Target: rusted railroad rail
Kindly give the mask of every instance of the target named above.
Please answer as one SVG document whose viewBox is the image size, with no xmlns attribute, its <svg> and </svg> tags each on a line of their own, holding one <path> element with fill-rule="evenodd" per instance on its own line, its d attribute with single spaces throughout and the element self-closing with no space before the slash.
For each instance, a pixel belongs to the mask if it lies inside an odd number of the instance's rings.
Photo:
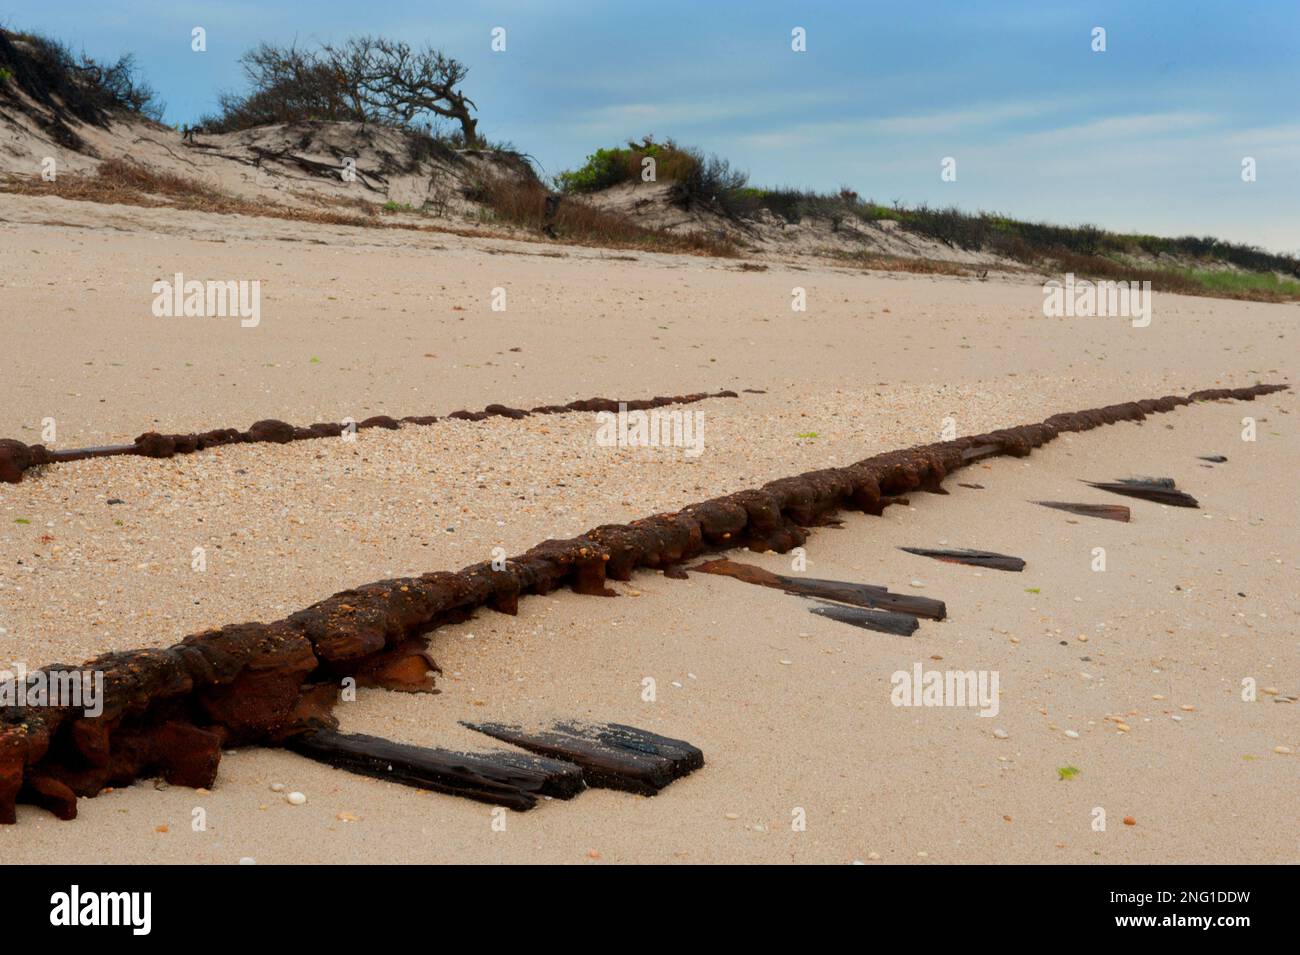
<svg viewBox="0 0 1300 955">
<path fill-rule="evenodd" d="M 132 443 L 71 449 L 51 449 L 39 444 L 29 445 L 14 439 L 0 439 L 0 482 L 19 483 L 27 470 L 45 465 L 103 457 L 131 455 L 155 458 L 167 458 L 227 445 L 245 443 L 279 443 L 339 436 L 349 431 L 379 428 L 394 430 L 404 423 L 426 426 L 441 420 L 434 416 L 408 416 L 398 419 L 385 415 L 375 415 L 349 425 L 337 422 L 316 423 L 303 428 L 275 419 L 255 421 L 246 431 L 230 428 L 212 430 L 200 433 L 164 434 L 152 431 L 139 435 Z M 670 405 L 691 404 L 709 399 L 740 397 L 733 390 L 624 401 L 599 397 L 575 401 L 564 405 L 547 405 L 525 410 L 492 403 L 480 411 L 459 410 L 446 415 L 446 419 L 479 421 L 494 417 L 520 419 L 532 416 L 576 412 L 618 412 L 621 406 L 628 411 L 648 410 Z"/>
<path fill-rule="evenodd" d="M 341 592 L 277 622 L 236 624 L 192 635 L 170 648 L 110 653 L 77 667 L 53 665 L 41 672 L 43 678 L 79 671 L 104 673 L 103 711 L 95 718 L 70 707 L 5 707 L 0 713 L 0 821 L 14 823 L 16 801 L 40 804 L 65 819 L 75 816 L 77 799 L 155 772 L 174 784 L 207 787 L 213 783 L 223 745 L 281 745 L 297 734 L 335 725 L 331 713 L 342 677 L 364 672 L 383 686 L 387 672 L 402 674 L 419 637 L 445 623 L 464 620 L 480 606 L 515 614 L 521 595 L 546 593 L 566 584 L 581 594 L 610 595 L 606 579 L 628 580 L 637 568 L 680 570 L 681 563 L 707 552 L 743 547 L 784 552 L 806 541 L 810 528 L 832 522 L 840 509 L 877 514 L 893 499 L 914 490 L 939 490 L 944 477 L 974 460 L 1000 455 L 1024 456 L 1063 432 L 1085 431 L 1113 422 L 1134 421 L 1201 400 L 1248 399 L 1286 389 L 1287 385 L 1258 385 L 1248 388 L 1210 390 L 1054 415 L 1042 422 L 881 454 L 845 467 L 817 470 L 623 525 L 603 525 L 571 540 L 547 540 L 495 570 L 490 563 L 380 582 Z"/>
</svg>

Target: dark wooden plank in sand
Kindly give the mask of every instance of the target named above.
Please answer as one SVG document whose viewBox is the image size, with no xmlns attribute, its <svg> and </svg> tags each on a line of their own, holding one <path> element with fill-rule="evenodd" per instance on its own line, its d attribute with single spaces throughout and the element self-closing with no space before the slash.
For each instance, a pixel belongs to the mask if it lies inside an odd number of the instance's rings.
<svg viewBox="0 0 1300 955">
<path fill-rule="evenodd" d="M 1174 488 L 1172 480 L 1168 479 L 1145 481 L 1131 479 L 1111 482 L 1084 482 L 1091 487 L 1122 495 L 1172 506 L 1191 508 L 1198 508 L 1199 504 L 1195 498 L 1184 492 Z"/>
<path fill-rule="evenodd" d="M 963 463 L 971 463 L 1000 455 L 998 445 L 992 444 L 986 444 L 966 448 L 962 452 L 962 459 Z"/>
<path fill-rule="evenodd" d="M 1025 566 L 1025 561 L 1017 557 L 990 552 L 966 549 L 937 549 L 901 547 L 899 549 L 905 552 L 942 561 L 1014 572 L 1021 572 Z"/>
<path fill-rule="evenodd" d="M 285 747 L 305 757 L 359 774 L 521 810 L 532 809 L 540 796 L 570 799 L 584 788 L 582 770 L 572 763 L 507 751 L 468 753 L 404 744 L 362 734 L 345 734 L 323 729 L 302 733 L 286 741 Z"/>
<path fill-rule="evenodd" d="M 584 779 L 589 786 L 627 791 L 645 795 L 654 795 L 673 781 L 703 766 L 703 752 L 689 743 L 621 724 L 600 724 L 561 720 L 548 730 L 528 731 L 515 725 L 462 723 L 467 727 L 537 754 L 574 763 L 581 767 Z"/>
<path fill-rule="evenodd" d="M 742 581 L 783 590 L 788 593 L 822 599 L 861 607 L 891 611 L 942 621 L 946 616 L 946 607 L 942 600 L 892 593 L 882 586 L 813 578 L 796 578 L 772 573 L 754 565 L 717 558 L 691 568 L 691 570 L 733 577 Z"/>
<path fill-rule="evenodd" d="M 817 606 L 809 608 L 812 613 L 854 626 L 878 632 L 909 637 L 919 626 L 919 619 L 913 615 L 876 610 L 819 601 Z"/>
<path fill-rule="evenodd" d="M 1033 501 L 1032 503 L 1082 516 L 1087 516 L 1129 523 L 1131 515 L 1130 509 L 1126 506 L 1118 505 L 1105 505 L 1048 501 Z"/>
</svg>

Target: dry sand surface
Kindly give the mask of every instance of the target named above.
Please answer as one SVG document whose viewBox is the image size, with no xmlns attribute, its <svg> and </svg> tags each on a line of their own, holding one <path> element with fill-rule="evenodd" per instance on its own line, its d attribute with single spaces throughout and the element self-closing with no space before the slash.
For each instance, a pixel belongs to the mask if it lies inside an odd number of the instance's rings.
<svg viewBox="0 0 1300 955">
<path fill-rule="evenodd" d="M 275 417 L 297 423 L 606 397 L 636 398 L 721 388 L 767 390 L 704 402 L 705 454 L 598 448 L 592 414 L 439 424 L 286 445 L 237 446 L 164 461 L 122 457 L 57 466 L 0 489 L 0 658 L 34 666 L 120 648 L 167 644 L 209 625 L 278 618 L 340 589 L 388 576 L 458 567 L 607 522 L 623 521 L 780 477 L 938 438 L 946 417 L 967 434 L 1115 401 L 1293 378 L 1298 307 L 1157 295 L 1148 329 L 1117 319 L 1044 319 L 1038 285 L 868 273 L 813 263 L 748 272 L 733 261 L 256 220 L 0 196 L 0 306 L 10 373 L 0 379 L 4 436 L 37 443 L 44 418 L 57 420 L 57 448 L 129 440 L 144 430 L 199 430 Z M 806 601 L 720 577 L 640 574 L 612 601 L 561 594 L 524 600 L 517 619 L 493 614 L 435 632 L 431 650 L 444 672 L 437 697 L 369 691 L 339 708 L 344 729 L 454 748 L 487 748 L 457 720 L 583 717 L 629 723 L 700 745 L 708 764 L 652 799 L 599 790 L 509 817 L 506 832 L 493 832 L 490 806 L 347 775 L 282 752 L 252 749 L 226 755 L 212 793 L 141 784 L 84 801 L 70 824 L 26 806 L 0 843 L 14 861 L 378 862 L 389 861 L 794 861 L 1257 862 L 1300 861 L 1295 790 L 1298 708 L 1275 698 L 1300 694 L 1296 604 L 1295 395 L 1281 392 L 1251 404 L 1213 403 L 1059 439 L 1025 460 L 997 459 L 948 479 L 951 491 L 812 535 L 807 572 L 946 599 L 950 618 L 904 638 L 866 632 L 808 614 Z M 262 279 L 262 320 L 153 318 L 150 284 L 179 270 L 191 278 Z M 890 674 L 913 666 L 1000 672 L 1001 712 L 890 706 Z M 1166 473 L 1203 502 L 1200 511 L 1122 500 L 1076 482 Z M 988 548 L 1025 558 L 1023 575 L 944 564 L 897 552 L 898 545 Z M 1132 505 L 1131 525 L 1077 518 L 1026 503 L 1039 497 Z M 732 555 L 788 573 L 790 556 Z M 309 796 L 296 808 L 268 788 L 278 781 Z M 1259 703 L 1240 700 L 1242 678 L 1258 681 Z M 1244 415 L 1258 419 L 1258 441 L 1240 440 Z M 807 289 L 808 311 L 791 312 L 792 287 Z M 1107 548 L 1108 570 L 1092 572 L 1093 547 Z M 488 307 L 496 286 L 508 289 L 506 312 Z M 643 678 L 657 680 L 657 703 L 641 701 Z M 190 831 L 194 807 L 207 811 L 207 832 Z M 207 571 L 191 570 L 192 548 L 206 549 Z M 1093 807 L 1106 809 L 1107 831 L 1092 831 Z M 790 830 L 794 808 L 806 811 L 807 831 Z M 1195 457 L 1216 452 L 1230 460 L 1210 468 Z"/>
</svg>

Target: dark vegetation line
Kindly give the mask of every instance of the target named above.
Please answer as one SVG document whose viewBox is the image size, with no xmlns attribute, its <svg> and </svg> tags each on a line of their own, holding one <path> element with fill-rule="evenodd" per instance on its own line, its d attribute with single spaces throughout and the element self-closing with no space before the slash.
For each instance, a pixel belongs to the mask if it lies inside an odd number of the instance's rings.
<svg viewBox="0 0 1300 955">
<path fill-rule="evenodd" d="M 245 431 L 231 428 L 209 430 L 203 433 L 163 434 L 153 431 L 141 434 L 132 443 L 62 450 L 49 449 L 42 445 L 29 445 L 14 439 L 0 439 L 0 482 L 19 483 L 27 470 L 44 465 L 102 457 L 129 455 L 157 458 L 167 458 L 231 444 L 268 442 L 282 444 L 294 441 L 340 436 L 348 429 L 339 422 L 316 423 L 305 427 L 292 425 L 276 419 L 264 419 L 256 422 Z M 738 398 L 736 391 L 724 390 L 714 393 L 698 393 L 623 401 L 598 397 L 574 401 L 564 405 L 546 405 L 527 410 L 492 403 L 479 412 L 460 410 L 446 415 L 448 419 L 479 421 L 492 417 L 519 419 L 531 416 L 575 412 L 618 412 L 621 406 L 629 411 L 646 410 L 670 405 L 694 403 L 713 398 Z M 355 431 L 378 427 L 395 431 L 403 423 L 423 426 L 433 424 L 439 420 L 436 416 L 406 416 L 399 420 L 386 415 L 376 415 L 355 423 Z"/>
<path fill-rule="evenodd" d="M 569 540 L 549 540 L 504 563 L 483 562 L 460 570 L 376 582 L 331 596 L 278 622 L 234 624 L 191 635 L 172 647 L 109 653 L 76 667 L 57 663 L 28 676 L 28 682 L 81 680 L 81 674 L 103 673 L 102 713 L 93 717 L 72 706 L 0 707 L 0 823 L 15 823 L 17 801 L 38 804 L 67 820 L 76 816 L 76 800 L 154 773 L 177 785 L 211 787 L 224 745 L 291 745 L 294 736 L 338 725 L 332 714 L 342 677 L 353 676 L 359 683 L 410 689 L 410 661 L 422 675 L 429 670 L 425 636 L 441 625 L 467 619 L 482 606 L 515 615 L 521 595 L 548 593 L 566 584 L 582 595 L 613 596 L 606 580 L 629 580 L 636 569 L 658 569 L 681 577 L 681 563 L 707 552 L 737 548 L 784 553 L 806 541 L 810 528 L 831 523 L 842 509 L 875 514 L 909 491 L 940 490 L 943 478 L 970 463 L 999 455 L 1024 456 L 1063 432 L 1080 432 L 1118 421 L 1136 421 L 1201 400 L 1251 400 L 1289 387 L 1261 384 L 1246 388 L 1208 390 L 1050 416 L 1043 422 L 880 454 L 845 467 L 817 470 L 621 525 L 608 523 Z"/>
</svg>

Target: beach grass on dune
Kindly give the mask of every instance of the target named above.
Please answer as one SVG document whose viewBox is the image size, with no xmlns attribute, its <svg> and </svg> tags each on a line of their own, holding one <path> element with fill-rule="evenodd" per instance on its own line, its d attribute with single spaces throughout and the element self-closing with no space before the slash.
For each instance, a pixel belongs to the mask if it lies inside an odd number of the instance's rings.
<svg viewBox="0 0 1300 955">
<path fill-rule="evenodd" d="M 1275 273 L 1237 272 L 1221 270 L 1189 269 L 1184 273 L 1188 279 L 1202 285 L 1205 289 L 1227 295 L 1240 295 L 1247 297 L 1252 293 L 1261 292 L 1288 299 L 1300 299 L 1300 281 L 1280 277 Z"/>
</svg>

